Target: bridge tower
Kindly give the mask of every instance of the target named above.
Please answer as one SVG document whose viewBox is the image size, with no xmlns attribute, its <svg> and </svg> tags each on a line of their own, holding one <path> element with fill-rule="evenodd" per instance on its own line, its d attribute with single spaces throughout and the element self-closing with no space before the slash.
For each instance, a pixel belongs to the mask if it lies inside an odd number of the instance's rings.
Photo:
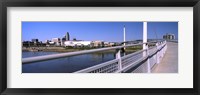
<svg viewBox="0 0 200 95">
<path fill-rule="evenodd" d="M 145 22 L 147 21 L 143 22 L 143 43 L 147 43 L 145 44 L 143 44 L 143 50 L 147 49 L 145 50 L 147 51 L 143 53 L 143 57 L 147 56 L 148 57 L 149 55 L 148 49 L 147 38 L 147 22 Z M 151 69 L 150 65 L 149 58 L 147 60 L 147 72 L 150 73 L 151 73 Z"/>
<path fill-rule="evenodd" d="M 125 43 L 126 39 L 126 35 L 125 31 L 126 33 L 125 28 L 125 24 L 123 29 L 124 41 L 124 47 L 126 44 Z M 125 46 L 124 49 L 125 51 Z"/>
<path fill-rule="evenodd" d="M 143 43 L 147 43 L 147 22 L 143 22 Z M 147 49 L 147 44 L 143 44 L 143 49 Z"/>
</svg>

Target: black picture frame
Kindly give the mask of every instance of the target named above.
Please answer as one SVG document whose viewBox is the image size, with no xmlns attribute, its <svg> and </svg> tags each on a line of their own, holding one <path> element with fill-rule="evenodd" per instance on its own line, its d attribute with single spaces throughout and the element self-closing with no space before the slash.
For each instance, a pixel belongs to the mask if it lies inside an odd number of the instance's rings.
<svg viewBox="0 0 200 95">
<path fill-rule="evenodd" d="M 199 95 L 200 89 L 200 84 L 199 79 L 200 81 L 200 75 L 199 54 L 200 26 L 200 0 L 1 0 L 0 3 L 0 55 L 1 53 L 0 62 L 0 93 L 3 95 L 33 95 L 37 94 L 54 95 L 54 94 L 59 95 L 65 95 L 63 94 L 72 95 L 84 95 L 88 94 L 89 95 L 98 94 L 125 95 Z M 7 88 L 7 7 L 68 7 L 66 6 L 74 7 L 78 7 L 82 6 L 87 7 L 89 6 L 94 7 L 193 7 L 193 42 L 193 51 L 194 49 L 193 57 L 194 63 L 193 61 L 194 66 L 193 75 L 193 88 L 138 88 L 129 89 L 115 88 L 75 88 L 77 89 L 69 88 L 36 88 L 32 89 L 26 88 Z"/>
</svg>

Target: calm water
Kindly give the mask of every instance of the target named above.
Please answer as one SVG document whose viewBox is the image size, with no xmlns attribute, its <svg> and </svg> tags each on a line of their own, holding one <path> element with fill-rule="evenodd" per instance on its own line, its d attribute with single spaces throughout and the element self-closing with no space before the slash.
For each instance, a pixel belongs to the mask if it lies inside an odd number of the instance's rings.
<svg viewBox="0 0 200 95">
<path fill-rule="evenodd" d="M 115 59 L 115 54 L 113 53 L 95 53 L 93 54 L 86 54 L 82 55 L 74 56 L 58 59 L 51 60 L 47 61 L 31 63 L 27 64 L 23 64 L 22 67 L 22 73 L 69 73 L 74 72 L 78 70 L 79 70 L 92 66 L 114 59 Z M 22 52 L 22 56 L 23 58 L 37 56 L 48 55 L 52 54 L 56 54 L 59 52 Z"/>
</svg>

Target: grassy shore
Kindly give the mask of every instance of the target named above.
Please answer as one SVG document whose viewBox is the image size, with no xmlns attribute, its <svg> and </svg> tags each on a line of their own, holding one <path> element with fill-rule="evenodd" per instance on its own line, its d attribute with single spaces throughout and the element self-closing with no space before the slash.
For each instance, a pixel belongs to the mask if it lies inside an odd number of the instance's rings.
<svg viewBox="0 0 200 95">
<path fill-rule="evenodd" d="M 54 52 L 72 52 L 85 50 L 98 49 L 98 48 L 83 47 L 76 48 L 70 47 L 29 47 L 27 48 L 23 47 L 22 51 L 31 51 L 35 52 L 39 51 Z M 140 46 L 136 46 L 132 47 L 129 47 L 124 50 L 127 52 L 134 52 L 142 49 L 142 47 Z M 108 50 L 106 51 L 102 51 L 105 52 L 116 52 L 116 50 Z"/>
</svg>

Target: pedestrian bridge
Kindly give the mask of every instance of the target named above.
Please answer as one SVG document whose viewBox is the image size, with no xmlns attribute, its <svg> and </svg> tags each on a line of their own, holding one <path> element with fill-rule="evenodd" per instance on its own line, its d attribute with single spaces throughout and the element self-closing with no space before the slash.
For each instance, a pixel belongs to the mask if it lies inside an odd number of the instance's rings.
<svg viewBox="0 0 200 95">
<path fill-rule="evenodd" d="M 177 41 L 172 41 L 174 42 L 167 42 L 167 49 L 165 54 L 163 58 L 160 63 L 161 64 L 157 64 L 153 67 L 152 72 L 153 73 L 178 73 L 178 45 Z"/>
<path fill-rule="evenodd" d="M 99 52 L 109 50 L 113 50 L 113 49 L 117 50 L 116 54 L 116 58 L 112 60 L 106 62 L 90 67 L 74 72 L 75 73 L 177 73 L 178 71 L 178 43 L 174 42 L 161 41 L 157 42 L 151 42 L 135 44 L 125 45 L 121 46 L 111 47 L 96 49 L 88 50 L 73 52 L 57 54 L 41 56 L 36 57 L 24 58 L 22 59 L 22 63 L 24 64 L 28 63 L 44 61 L 56 59 L 66 57 L 78 55 L 82 54 Z M 138 51 L 124 56 L 121 56 L 122 52 L 121 51 L 122 48 L 124 48 L 132 46 L 136 46 L 138 45 L 145 45 L 147 48 Z M 155 44 L 152 46 L 150 45 Z"/>
<path fill-rule="evenodd" d="M 155 43 L 156 45 L 156 46 L 145 49 L 135 52 L 131 54 L 126 55 L 122 57 L 120 55 L 120 50 L 116 55 L 116 59 L 110 61 L 94 66 L 88 68 L 75 72 L 76 73 L 151 73 L 155 64 L 157 64 L 161 62 L 164 55 L 167 49 L 167 46 L 166 41 L 164 41 Z M 150 43 L 152 42 L 148 43 L 145 45 L 150 46 L 147 44 L 152 44 Z"/>
</svg>

